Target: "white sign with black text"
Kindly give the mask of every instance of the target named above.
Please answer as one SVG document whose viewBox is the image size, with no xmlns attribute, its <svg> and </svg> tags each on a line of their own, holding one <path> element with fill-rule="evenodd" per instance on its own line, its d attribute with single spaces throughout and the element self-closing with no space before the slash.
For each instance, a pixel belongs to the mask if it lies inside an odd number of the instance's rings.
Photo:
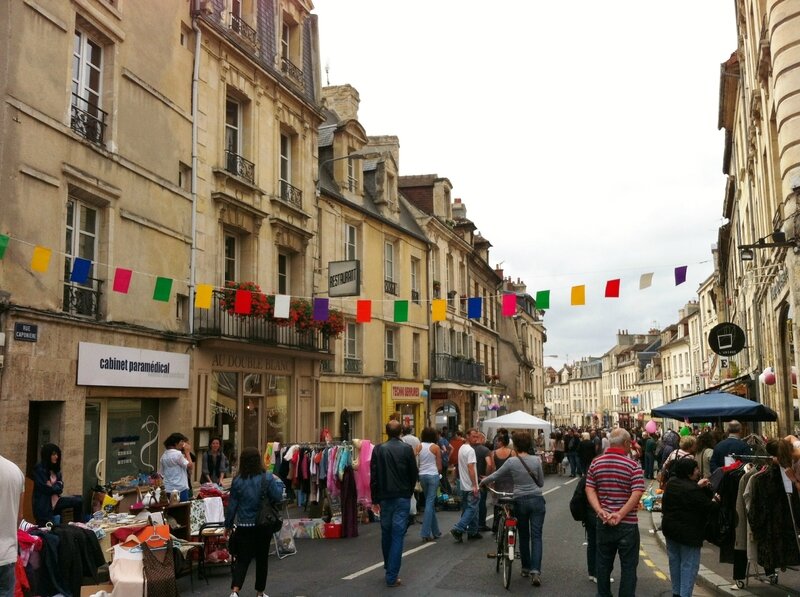
<svg viewBox="0 0 800 597">
<path fill-rule="evenodd" d="M 79 347 L 77 384 L 89 386 L 164 388 L 187 389 L 189 385 L 190 357 L 185 354 L 80 342 Z"/>
</svg>

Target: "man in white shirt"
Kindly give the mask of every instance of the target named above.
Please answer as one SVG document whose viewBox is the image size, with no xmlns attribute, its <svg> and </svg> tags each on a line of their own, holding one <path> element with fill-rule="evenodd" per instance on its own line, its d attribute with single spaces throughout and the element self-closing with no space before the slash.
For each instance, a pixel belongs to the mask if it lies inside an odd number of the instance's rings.
<svg viewBox="0 0 800 597">
<path fill-rule="evenodd" d="M 18 555 L 17 538 L 17 527 L 20 521 L 21 503 L 24 486 L 24 475 L 17 465 L 0 455 L 0 504 L 4 504 L 0 518 L 0 597 L 13 597 L 15 589 L 15 569 Z"/>
<path fill-rule="evenodd" d="M 402 435 L 400 439 L 405 443 L 411 447 L 416 455 L 416 449 L 421 443 L 418 437 L 415 436 L 411 427 L 405 425 L 402 429 Z M 417 497 L 416 492 L 411 496 L 410 511 L 408 521 L 409 526 L 416 523 L 415 517 L 417 513 Z"/>
<path fill-rule="evenodd" d="M 458 474 L 461 490 L 461 502 L 462 514 L 460 519 L 450 532 L 457 544 L 462 542 L 464 533 L 467 533 L 467 539 L 478 539 L 482 537 L 479 531 L 478 514 L 480 495 L 476 465 L 477 459 L 473 446 L 480 441 L 480 434 L 477 429 L 473 428 L 468 431 L 467 441 L 459 449 L 457 461 L 458 465 Z"/>
</svg>

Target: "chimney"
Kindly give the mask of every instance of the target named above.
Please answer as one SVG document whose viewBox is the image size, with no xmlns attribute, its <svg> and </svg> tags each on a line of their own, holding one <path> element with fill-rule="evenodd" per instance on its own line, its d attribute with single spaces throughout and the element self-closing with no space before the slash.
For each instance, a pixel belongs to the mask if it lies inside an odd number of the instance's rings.
<svg viewBox="0 0 800 597">
<path fill-rule="evenodd" d="M 360 102 L 360 97 L 356 89 L 350 85 L 341 85 L 339 86 L 330 86 L 322 88 L 322 98 L 325 106 L 336 113 L 343 121 L 358 119 L 358 110 Z"/>
<path fill-rule="evenodd" d="M 454 220 L 462 220 L 466 219 L 467 215 L 466 208 L 462 202 L 461 198 L 455 198 L 452 207 L 452 216 Z"/>
<path fill-rule="evenodd" d="M 496 275 L 505 281 L 504 275 L 504 271 L 500 266 L 498 263 L 495 267 L 494 271 L 495 271 Z M 460 202 L 460 199 L 456 199 L 455 201 Z"/>
</svg>

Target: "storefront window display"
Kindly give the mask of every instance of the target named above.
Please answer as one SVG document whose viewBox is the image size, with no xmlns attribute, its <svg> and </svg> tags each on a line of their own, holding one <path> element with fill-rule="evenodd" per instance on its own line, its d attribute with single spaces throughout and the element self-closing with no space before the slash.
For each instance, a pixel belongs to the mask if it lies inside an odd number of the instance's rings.
<svg viewBox="0 0 800 597">
<path fill-rule="evenodd" d="M 158 435 L 159 405 L 158 400 L 150 399 L 110 399 L 98 401 L 87 401 L 85 409 L 84 434 L 84 484 L 89 487 L 97 483 L 115 482 L 126 477 L 136 477 L 141 472 L 150 472 L 157 470 L 159 454 Z"/>
<path fill-rule="evenodd" d="M 233 466 L 237 464 L 238 454 L 244 447 L 257 447 L 261 450 L 266 442 L 284 442 L 288 440 L 289 425 L 290 383 L 291 377 L 257 373 L 240 373 L 229 371 L 218 371 L 213 373 L 210 404 L 214 434 L 222 439 L 223 451 Z"/>
</svg>

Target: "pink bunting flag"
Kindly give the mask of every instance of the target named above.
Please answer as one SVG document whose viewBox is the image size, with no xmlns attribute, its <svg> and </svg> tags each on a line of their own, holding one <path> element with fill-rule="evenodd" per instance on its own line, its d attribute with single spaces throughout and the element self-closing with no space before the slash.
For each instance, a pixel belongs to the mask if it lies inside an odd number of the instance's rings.
<svg viewBox="0 0 800 597">
<path fill-rule="evenodd" d="M 118 267 L 115 270 L 113 285 L 113 291 L 119 293 L 128 294 L 132 276 L 132 270 Z"/>
<path fill-rule="evenodd" d="M 516 312 L 517 305 L 516 300 L 516 294 L 511 293 L 507 293 L 503 295 L 502 302 L 502 316 L 513 316 Z"/>
</svg>

